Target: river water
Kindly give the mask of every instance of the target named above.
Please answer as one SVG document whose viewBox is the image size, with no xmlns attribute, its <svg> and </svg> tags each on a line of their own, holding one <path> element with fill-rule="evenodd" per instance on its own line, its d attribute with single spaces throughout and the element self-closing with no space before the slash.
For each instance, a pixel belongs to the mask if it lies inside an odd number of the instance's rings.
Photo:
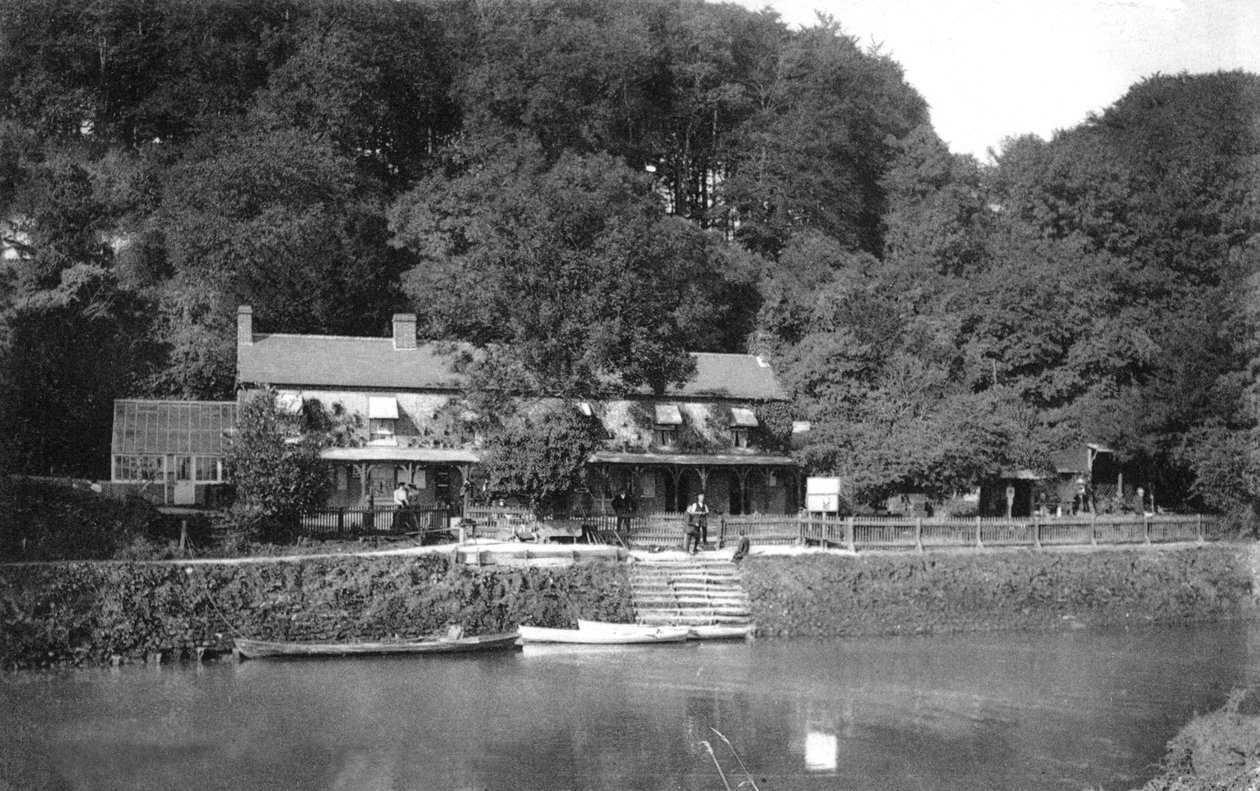
<svg viewBox="0 0 1260 791">
<path fill-rule="evenodd" d="M 1219 707 L 1233 688 L 1253 685 L 1260 667 L 1260 625 L 1234 622 L 1196 626 L 804 641 L 786 640 L 634 647 L 534 648 L 502 655 L 213 664 L 16 674 L 0 677 L 0 789 L 334 789 L 346 791 L 504 789 L 723 789 L 746 780 L 740 760 L 761 789 L 1129 789 L 1153 776 L 1166 742 L 1196 713 Z"/>
</svg>

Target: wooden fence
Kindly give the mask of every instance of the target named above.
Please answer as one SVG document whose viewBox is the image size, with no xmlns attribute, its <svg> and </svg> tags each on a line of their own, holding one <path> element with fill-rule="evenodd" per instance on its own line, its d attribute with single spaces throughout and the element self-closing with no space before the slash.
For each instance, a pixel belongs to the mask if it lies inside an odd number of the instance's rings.
<svg viewBox="0 0 1260 791">
<path fill-rule="evenodd" d="M 707 540 L 718 547 L 732 546 L 745 535 L 753 546 L 821 546 L 853 550 L 874 549 L 924 550 L 946 548 L 1021 547 L 1113 545 L 1211 541 L 1221 539 L 1219 522 L 1199 515 L 1108 515 L 1012 519 L 996 518 L 956 518 L 837 517 L 814 514 L 792 515 L 709 515 Z M 618 519 L 613 514 L 579 515 L 541 519 L 527 508 L 472 505 L 461 520 L 453 520 L 446 510 L 378 508 L 374 509 L 337 509 L 310 513 L 302 518 L 303 533 L 316 538 L 415 536 L 457 538 L 463 525 L 464 536 L 500 540 L 579 540 L 590 531 L 607 534 L 617 531 Z M 631 547 L 683 547 L 687 514 L 679 512 L 653 512 L 627 517 L 628 529 L 620 535 Z"/>
<path fill-rule="evenodd" d="M 444 532 L 452 532 L 449 514 L 445 509 L 432 509 L 380 507 L 374 508 L 331 509 L 309 512 L 301 518 L 301 529 L 303 534 L 313 538 L 328 539 L 373 536 L 381 537 L 436 534 Z"/>
<path fill-rule="evenodd" d="M 753 546 L 791 546 L 812 545 L 851 549 L 889 549 L 922 550 L 944 548 L 1024 547 L 1147 544 L 1212 541 L 1222 538 L 1218 521 L 1198 515 L 1109 515 L 1013 519 L 995 518 L 956 518 L 834 517 L 815 514 L 795 515 L 709 515 L 708 540 L 719 547 L 732 546 L 744 534 Z M 628 543 L 633 547 L 682 547 L 685 536 L 686 513 L 654 512 L 629 516 Z M 472 507 L 465 516 L 477 523 L 476 536 L 505 540 L 527 536 L 538 526 L 550 524 L 523 508 Z M 580 522 L 602 532 L 615 530 L 618 522 L 613 514 L 566 517 L 561 522 Z"/>
</svg>

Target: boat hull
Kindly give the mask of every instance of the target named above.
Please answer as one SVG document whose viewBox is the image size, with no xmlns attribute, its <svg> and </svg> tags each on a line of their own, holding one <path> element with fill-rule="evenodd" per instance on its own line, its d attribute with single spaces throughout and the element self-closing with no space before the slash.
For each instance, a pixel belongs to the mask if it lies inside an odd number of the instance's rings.
<svg viewBox="0 0 1260 791">
<path fill-rule="evenodd" d="M 725 640 L 746 639 L 752 635 L 754 627 L 750 625 L 732 625 L 715 624 L 711 625 L 697 625 L 689 627 L 690 634 L 689 639 L 708 640 Z"/>
<path fill-rule="evenodd" d="M 696 625 L 677 627 L 670 627 L 653 625 L 591 621 L 578 619 L 578 627 L 580 631 L 602 634 L 649 634 L 664 629 L 687 629 L 688 639 L 711 640 L 736 639 L 746 639 L 754 627 L 743 624 L 736 625 L 718 624 Z"/>
<path fill-rule="evenodd" d="M 239 659 L 320 657 L 378 656 L 387 655 L 436 654 L 469 653 L 491 651 L 510 650 L 516 647 L 519 634 L 512 633 L 456 638 L 425 638 L 414 640 L 368 642 L 301 642 L 267 641 L 239 638 L 234 641 Z"/>
<path fill-rule="evenodd" d="M 519 630 L 522 643 L 557 643 L 599 645 L 617 645 L 671 643 L 685 642 L 690 631 L 686 628 L 655 628 L 649 631 L 635 631 L 564 629 L 521 626 Z"/>
</svg>

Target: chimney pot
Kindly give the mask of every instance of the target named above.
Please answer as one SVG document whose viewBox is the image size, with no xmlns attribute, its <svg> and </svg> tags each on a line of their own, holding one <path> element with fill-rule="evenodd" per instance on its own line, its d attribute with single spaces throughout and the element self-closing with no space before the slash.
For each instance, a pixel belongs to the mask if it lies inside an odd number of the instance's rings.
<svg viewBox="0 0 1260 791">
<path fill-rule="evenodd" d="M 416 314 L 406 313 L 401 313 L 393 315 L 393 341 L 395 350 L 413 350 L 417 348 L 416 328 L 417 324 Z"/>
<path fill-rule="evenodd" d="M 253 314 L 252 307 L 247 305 L 238 306 L 237 322 L 238 330 L 237 345 L 253 345 L 253 325 L 252 320 Z"/>
</svg>

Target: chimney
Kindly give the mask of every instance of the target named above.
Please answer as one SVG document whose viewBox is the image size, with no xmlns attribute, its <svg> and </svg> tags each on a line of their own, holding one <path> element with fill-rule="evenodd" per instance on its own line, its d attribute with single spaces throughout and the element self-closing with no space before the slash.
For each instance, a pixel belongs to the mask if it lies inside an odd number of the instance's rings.
<svg viewBox="0 0 1260 791">
<path fill-rule="evenodd" d="M 253 345 L 253 316 L 252 307 L 247 305 L 243 305 L 238 308 L 237 321 L 238 332 L 237 335 L 237 345 Z"/>
<path fill-rule="evenodd" d="M 393 341 L 395 350 L 413 350 L 417 348 L 416 328 L 417 322 L 416 314 L 406 313 L 393 314 Z"/>
</svg>

